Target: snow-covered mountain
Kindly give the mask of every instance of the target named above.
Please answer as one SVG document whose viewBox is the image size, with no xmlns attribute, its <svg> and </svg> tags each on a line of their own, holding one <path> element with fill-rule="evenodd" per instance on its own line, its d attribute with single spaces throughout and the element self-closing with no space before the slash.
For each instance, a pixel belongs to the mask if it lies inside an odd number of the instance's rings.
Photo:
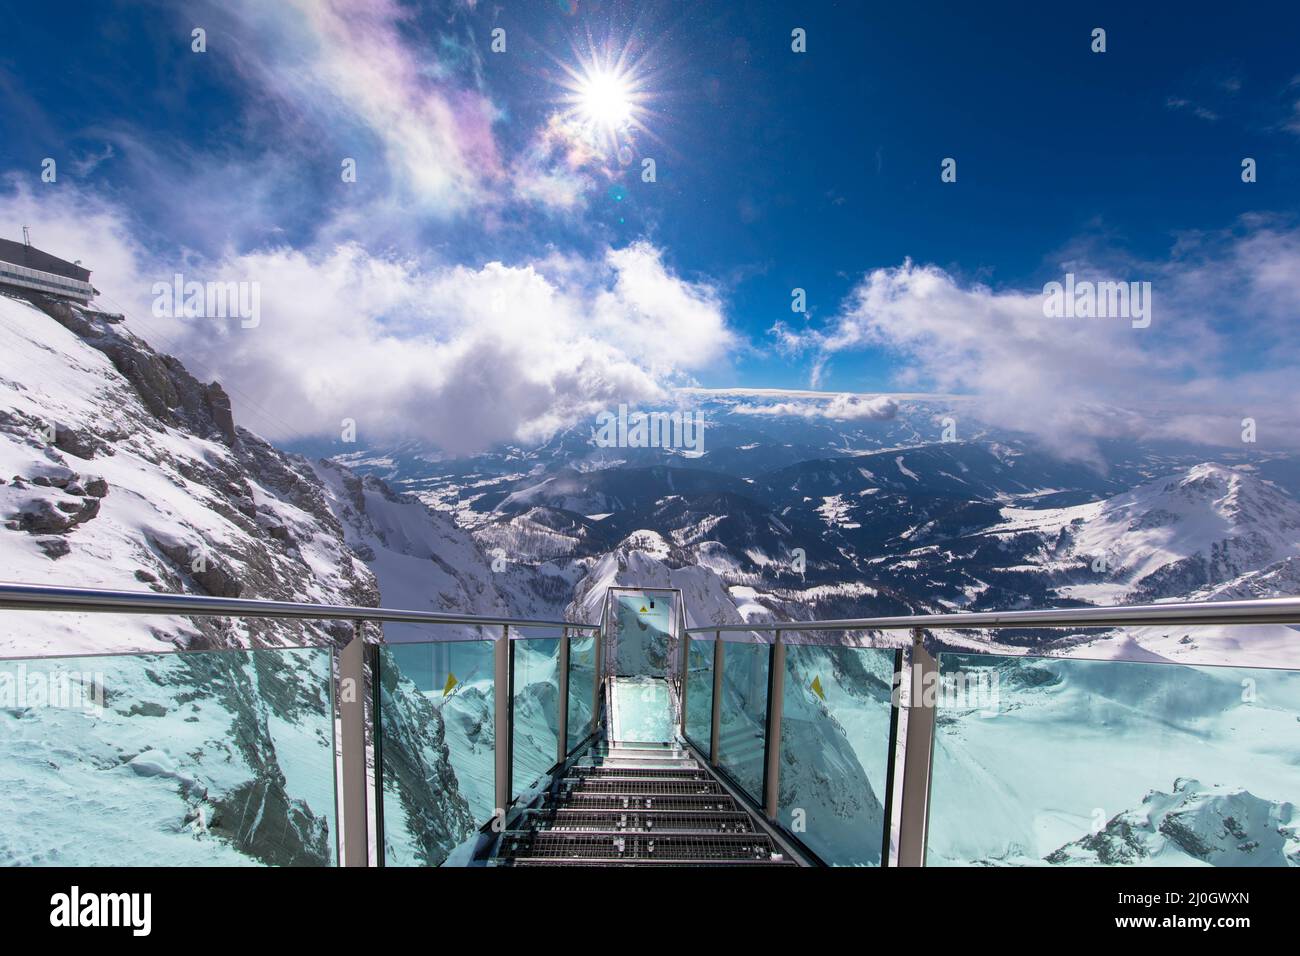
<svg viewBox="0 0 1300 956">
<path fill-rule="evenodd" d="M 1300 866 L 1300 817 L 1293 803 L 1263 799 L 1242 788 L 1227 790 L 1206 787 L 1194 779 L 1175 780 L 1171 792 L 1150 791 L 1143 799 L 1142 806 L 1116 816 L 1103 829 L 1064 846 L 1044 858 L 1050 863 L 1061 865 L 1123 865 Z"/>
<path fill-rule="evenodd" d="M 1300 502 L 1251 472 L 1214 463 L 1203 463 L 1099 502 L 1058 509 L 1004 509 L 1005 522 L 989 530 L 994 535 L 1033 532 L 1052 545 L 1041 561 L 1046 570 L 1067 568 L 1078 561 L 1097 568 L 1099 581 L 1061 587 L 1061 594 L 1105 604 L 1186 596 L 1201 589 L 1228 583 L 1300 554 Z"/>
<path fill-rule="evenodd" d="M 40 298 L 0 298 L 0 577 L 18 581 L 327 603 L 503 613 L 515 608 L 472 536 L 418 501 L 396 495 L 375 477 L 356 477 L 337 465 L 286 454 L 236 425 L 222 387 L 197 381 L 182 366 L 101 314 Z M 334 859 L 334 732 L 329 655 L 322 650 L 227 650 L 339 644 L 351 639 L 352 627 L 334 622 L 4 612 L 0 651 L 7 656 L 78 654 L 82 657 L 5 662 L 3 674 L 42 687 L 71 679 L 99 703 L 98 716 L 8 694 L 0 710 L 0 820 L 44 820 L 26 809 L 57 804 L 72 792 L 98 795 L 82 824 L 103 828 L 102 838 L 65 840 L 45 827 L 0 827 L 0 861 L 38 863 L 110 862 L 93 854 L 111 847 L 112 862 L 325 863 Z M 408 811 L 431 860 L 463 840 L 476 823 L 448 760 L 441 714 L 417 694 L 390 699 L 385 726 L 407 746 L 390 746 L 395 781 L 403 779 L 399 754 L 419 755 L 418 787 L 395 786 L 388 810 L 397 821 Z M 225 652 L 166 657 L 141 653 L 179 648 Z M 428 638 L 427 632 L 397 627 L 390 640 Z"/>
</svg>

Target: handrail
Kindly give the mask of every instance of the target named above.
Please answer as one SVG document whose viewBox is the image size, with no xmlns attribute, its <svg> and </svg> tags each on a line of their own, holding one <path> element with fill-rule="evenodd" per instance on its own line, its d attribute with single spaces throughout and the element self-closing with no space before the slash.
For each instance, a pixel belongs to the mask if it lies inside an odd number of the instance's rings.
<svg viewBox="0 0 1300 956">
<path fill-rule="evenodd" d="M 1157 604 L 984 612 L 963 612 L 813 621 L 779 621 L 708 625 L 688 629 L 687 633 L 844 630 L 1005 628 L 1180 624 L 1227 624 L 1300 623 L 1300 597 L 1275 598 L 1227 601 L 1174 602 Z"/>
<path fill-rule="evenodd" d="M 410 610 L 236 598 L 222 598 L 198 595 L 81 588 L 0 582 L 0 609 L 146 614 L 178 614 L 188 616 L 212 616 L 285 618 L 309 620 L 335 620 L 524 627 L 556 627 L 574 630 L 597 630 L 599 625 L 574 622 L 456 614 Z"/>
</svg>

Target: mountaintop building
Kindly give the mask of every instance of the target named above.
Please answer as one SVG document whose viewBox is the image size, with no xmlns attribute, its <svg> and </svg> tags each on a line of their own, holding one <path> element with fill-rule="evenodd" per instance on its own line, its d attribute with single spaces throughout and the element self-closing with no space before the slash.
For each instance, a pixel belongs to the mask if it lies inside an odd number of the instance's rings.
<svg viewBox="0 0 1300 956">
<path fill-rule="evenodd" d="M 0 291 L 15 289 L 25 293 L 33 291 L 85 305 L 98 293 L 89 282 L 91 272 L 77 263 L 70 262 L 33 247 L 28 240 L 24 229 L 24 242 L 0 238 Z"/>
</svg>

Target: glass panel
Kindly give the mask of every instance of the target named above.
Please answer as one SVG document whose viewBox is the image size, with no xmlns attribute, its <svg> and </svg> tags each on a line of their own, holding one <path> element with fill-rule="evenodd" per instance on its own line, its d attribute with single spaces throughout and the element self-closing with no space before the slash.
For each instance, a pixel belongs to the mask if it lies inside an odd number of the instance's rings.
<svg viewBox="0 0 1300 956">
<path fill-rule="evenodd" d="M 1300 865 L 1300 821 L 1293 807 L 1300 804 L 1300 673 L 1290 671 L 1123 662 L 944 654 L 934 754 L 928 861 L 931 865 L 985 863 L 1020 865 Z"/>
<path fill-rule="evenodd" d="M 671 642 L 672 595 L 668 593 L 615 592 L 616 654 L 614 674 L 620 676 L 666 676 Z"/>
<path fill-rule="evenodd" d="M 770 644 L 729 642 L 725 644 L 721 701 L 717 704 L 720 708 L 719 764 L 741 785 L 756 802 L 761 802 L 764 760 Z"/>
<path fill-rule="evenodd" d="M 615 741 L 665 743 L 675 740 L 672 703 L 667 681 L 661 677 L 615 677 L 612 682 L 613 693 L 610 710 L 611 736 Z"/>
<path fill-rule="evenodd" d="M 120 866 L 333 865 L 336 861 L 333 711 L 330 648 L 174 653 L 0 661 L 0 865 Z"/>
<path fill-rule="evenodd" d="M 520 639 L 512 641 L 514 674 L 513 749 L 513 770 L 512 797 L 517 797 L 531 786 L 557 762 L 559 685 L 558 674 L 560 641 L 556 639 Z"/>
<path fill-rule="evenodd" d="M 385 863 L 394 866 L 433 866 L 441 864 L 453 848 L 470 838 L 493 814 L 495 760 L 493 640 L 405 643 L 380 646 L 380 755 L 382 765 Z"/>
<path fill-rule="evenodd" d="M 786 671 L 781 736 L 779 820 L 829 865 L 880 865 L 886 829 L 885 806 L 892 713 L 892 692 L 896 654 L 894 650 L 840 646 L 790 645 L 786 647 Z"/>
<path fill-rule="evenodd" d="M 570 636 L 570 667 L 568 717 L 566 749 L 571 751 L 590 734 L 595 685 L 595 636 Z"/>
<path fill-rule="evenodd" d="M 689 639 L 688 652 L 687 698 L 686 728 L 687 735 L 691 742 L 705 754 L 709 754 L 713 701 L 713 673 L 714 641 L 693 636 Z"/>
</svg>

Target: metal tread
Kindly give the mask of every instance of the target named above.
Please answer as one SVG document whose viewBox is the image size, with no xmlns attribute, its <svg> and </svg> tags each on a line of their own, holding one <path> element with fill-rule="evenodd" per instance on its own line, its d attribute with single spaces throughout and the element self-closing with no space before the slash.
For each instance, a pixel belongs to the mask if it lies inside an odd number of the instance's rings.
<svg viewBox="0 0 1300 956">
<path fill-rule="evenodd" d="M 694 809 L 690 810 L 665 810 L 630 808 L 575 808 L 563 806 L 529 812 L 526 820 L 538 829 L 555 830 L 609 830 L 659 833 L 664 832 L 707 832 L 754 833 L 755 827 L 752 818 L 741 809 L 731 810 Z"/>
<path fill-rule="evenodd" d="M 728 811 L 740 809 L 732 797 L 724 793 L 696 794 L 633 794 L 572 791 L 566 795 L 563 803 L 550 805 L 579 809 L 626 809 L 671 811 L 675 810 L 694 811 L 705 809 Z"/>
<path fill-rule="evenodd" d="M 586 778 L 574 781 L 566 781 L 566 792 L 600 793 L 633 797 L 646 797 L 668 795 L 719 795 L 727 793 L 720 783 L 711 779 L 687 780 L 637 777 L 633 778 Z"/>
<path fill-rule="evenodd" d="M 702 859 L 698 860 L 642 858 L 630 859 L 611 857 L 606 858 L 594 857 L 564 859 L 519 857 L 504 861 L 500 864 L 515 867 L 583 867 L 632 867 L 636 866 L 695 867 L 781 866 L 786 867 L 798 866 L 793 860 L 783 859 L 762 860 L 742 858 L 722 859 Z"/>
<path fill-rule="evenodd" d="M 619 778 L 644 779 L 648 778 L 693 780 L 712 779 L 712 774 L 699 767 L 631 767 L 602 765 L 600 766 L 573 766 L 565 775 L 566 779 L 573 775 L 581 778 L 592 779 Z"/>
<path fill-rule="evenodd" d="M 506 858 L 544 859 L 663 860 L 682 862 L 731 860 L 749 860 L 759 862 L 780 861 L 784 859 L 768 836 L 756 833 L 724 833 L 697 831 L 653 833 L 617 830 L 574 832 L 547 830 L 507 831 L 503 836 L 501 857 Z"/>
</svg>

